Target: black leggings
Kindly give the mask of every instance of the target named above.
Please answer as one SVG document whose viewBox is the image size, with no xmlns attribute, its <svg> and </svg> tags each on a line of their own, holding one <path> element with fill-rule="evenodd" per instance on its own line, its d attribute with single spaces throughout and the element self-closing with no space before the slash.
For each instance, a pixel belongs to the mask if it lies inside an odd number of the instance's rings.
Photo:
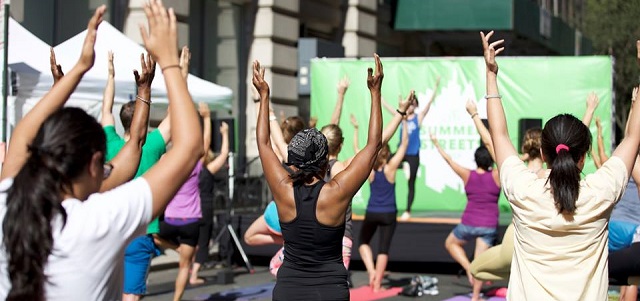
<svg viewBox="0 0 640 301">
<path fill-rule="evenodd" d="M 366 212 L 360 234 L 360 244 L 370 245 L 369 244 L 378 227 L 380 228 L 379 245 L 378 254 L 388 254 L 393 234 L 394 234 L 397 223 L 397 212 L 387 213 L 378 213 Z"/>
<path fill-rule="evenodd" d="M 628 278 L 632 276 L 640 276 L 640 242 L 636 242 L 627 248 L 622 249 L 618 251 L 610 253 L 608 257 L 609 263 L 609 281 L 611 285 L 628 285 Z"/>
<path fill-rule="evenodd" d="M 213 196 L 201 196 L 201 201 L 202 217 L 200 225 L 198 241 L 198 248 L 196 252 L 195 259 L 195 263 L 203 264 L 207 262 L 209 258 L 209 244 L 212 236 L 213 228 L 213 219 L 214 211 L 213 200 Z"/>
<path fill-rule="evenodd" d="M 415 184 L 418 170 L 420 162 L 419 155 L 405 155 L 403 160 L 409 164 L 409 168 L 410 172 L 408 182 L 408 195 L 406 211 L 411 212 L 412 205 L 414 201 L 415 193 Z"/>
</svg>

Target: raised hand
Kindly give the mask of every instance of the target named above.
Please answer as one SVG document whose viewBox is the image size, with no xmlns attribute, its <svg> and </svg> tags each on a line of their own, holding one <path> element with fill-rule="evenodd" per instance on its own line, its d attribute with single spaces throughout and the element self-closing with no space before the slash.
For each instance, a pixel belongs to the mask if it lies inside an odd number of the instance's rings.
<svg viewBox="0 0 640 301">
<path fill-rule="evenodd" d="M 253 76 L 252 81 L 254 86 L 262 98 L 263 96 L 268 98 L 270 91 L 270 89 L 268 84 L 264 79 L 265 69 L 261 67 L 259 61 L 255 60 L 253 64 Z"/>
<path fill-rule="evenodd" d="M 350 84 L 350 82 L 347 76 L 346 75 L 338 82 L 337 86 L 337 90 L 339 94 L 344 95 L 346 92 Z"/>
<path fill-rule="evenodd" d="M 94 48 L 97 35 L 97 29 L 101 22 L 107 6 L 103 5 L 97 9 L 92 17 L 89 22 L 87 28 L 87 34 L 84 41 L 81 52 L 81 55 L 77 65 L 81 70 L 85 72 L 89 70 L 93 66 L 95 59 L 95 53 Z"/>
<path fill-rule="evenodd" d="M 433 132 L 430 132 L 430 138 L 432 142 L 435 146 L 439 146 L 439 144 L 438 140 L 436 136 Z"/>
<path fill-rule="evenodd" d="M 410 105 L 414 104 L 416 98 L 414 89 L 413 91 L 412 89 L 406 99 L 402 100 L 400 97 L 399 101 L 399 105 L 398 107 L 399 111 L 404 112 L 406 113 Z"/>
<path fill-rule="evenodd" d="M 143 88 L 150 88 L 155 75 L 156 65 L 155 61 L 151 57 L 148 53 L 146 60 L 144 54 L 141 54 L 140 57 L 141 68 L 142 74 L 139 74 L 137 70 L 134 69 L 133 72 L 136 83 L 138 87 Z"/>
<path fill-rule="evenodd" d="M 489 43 L 490 38 L 494 33 L 494 31 L 490 31 L 486 36 L 482 31 L 480 33 L 482 40 L 483 50 L 485 61 L 487 68 L 487 70 L 493 73 L 498 74 L 498 66 L 495 60 L 495 58 L 498 54 L 504 50 L 504 46 L 497 49 L 494 47 L 501 45 L 504 41 L 504 39 L 499 40 L 491 43 Z"/>
<path fill-rule="evenodd" d="M 598 133 L 601 133 L 602 130 L 602 126 L 600 117 L 596 117 L 596 121 L 595 121 Z"/>
<path fill-rule="evenodd" d="M 367 84 L 370 91 L 375 91 L 379 93 L 381 90 L 382 83 L 384 75 L 383 71 L 383 67 L 378 54 L 374 54 L 375 66 L 375 76 L 372 68 L 368 68 Z"/>
<path fill-rule="evenodd" d="M 468 113 L 473 116 L 475 114 L 477 114 L 477 105 L 475 101 L 471 99 L 467 99 L 469 100 L 467 101 L 465 107 Z"/>
<path fill-rule="evenodd" d="M 637 87 L 637 86 L 633 88 L 632 93 L 632 104 L 637 99 L 639 87 Z"/>
<path fill-rule="evenodd" d="M 229 128 L 228 124 L 225 122 L 221 122 L 220 129 L 219 127 L 220 133 L 223 134 L 221 135 L 228 134 L 228 130 Z"/>
<path fill-rule="evenodd" d="M 114 55 L 112 51 L 108 51 L 108 76 L 112 78 L 115 77 L 115 73 L 113 59 L 114 61 Z"/>
<path fill-rule="evenodd" d="M 353 114 L 350 114 L 350 121 L 352 125 L 355 129 L 358 129 L 359 125 L 358 126 L 358 122 L 356 118 Z"/>
<path fill-rule="evenodd" d="M 188 77 L 189 71 L 190 61 L 191 57 L 191 53 L 188 47 L 187 46 L 183 46 L 180 56 L 180 61 L 179 65 L 180 65 L 182 77 L 186 79 Z"/>
<path fill-rule="evenodd" d="M 593 111 L 595 110 L 599 103 L 599 99 L 597 95 L 593 92 L 592 92 L 588 94 L 587 101 L 586 100 L 587 109 Z"/>
<path fill-rule="evenodd" d="M 203 102 L 200 102 L 199 105 L 198 111 L 201 117 L 205 118 L 210 117 L 210 110 L 208 106 L 208 105 Z"/>
<path fill-rule="evenodd" d="M 51 72 L 53 77 L 54 85 L 64 76 L 64 74 L 62 70 L 61 65 L 57 64 L 55 53 L 53 47 L 51 47 L 50 50 L 50 62 Z"/>
<path fill-rule="evenodd" d="M 148 22 L 149 28 L 148 33 L 142 24 L 139 25 L 142 38 L 145 46 L 147 50 L 158 64 L 163 68 L 171 66 L 179 67 L 177 49 L 176 16 L 172 7 L 167 11 L 160 0 L 150 0 L 143 6 Z"/>
</svg>

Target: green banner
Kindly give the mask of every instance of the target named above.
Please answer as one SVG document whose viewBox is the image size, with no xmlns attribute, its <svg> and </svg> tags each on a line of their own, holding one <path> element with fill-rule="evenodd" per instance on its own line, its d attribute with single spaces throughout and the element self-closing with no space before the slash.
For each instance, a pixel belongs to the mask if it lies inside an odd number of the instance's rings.
<svg viewBox="0 0 640 301">
<path fill-rule="evenodd" d="M 382 94 L 385 101 L 396 108 L 399 95 L 405 97 L 412 89 L 416 91 L 421 110 L 434 92 L 436 78 L 441 76 L 441 82 L 430 110 L 420 129 L 421 142 L 420 163 L 416 184 L 416 195 L 411 211 L 462 211 L 467 203 L 463 183 L 437 152 L 430 141 L 429 132 L 435 133 L 445 151 L 451 155 L 456 162 L 468 168 L 475 168 L 473 154 L 480 140 L 472 121 L 465 109 L 467 99 L 477 100 L 479 116 L 486 119 L 485 80 L 485 66 L 482 58 L 413 58 L 394 59 L 382 58 L 384 73 Z M 601 100 L 594 115 L 602 120 L 606 152 L 610 153 L 612 106 L 612 62 L 610 57 L 592 56 L 588 57 L 498 57 L 499 70 L 498 83 L 508 123 L 509 134 L 514 145 L 518 148 L 519 119 L 540 118 L 543 122 L 560 113 L 569 113 L 581 119 L 586 107 L 586 96 L 593 90 Z M 370 108 L 370 95 L 366 83 L 367 68 L 375 66 L 372 59 L 314 59 L 311 66 L 311 116 L 316 117 L 319 128 L 328 123 L 335 106 L 337 95 L 336 85 L 342 77 L 347 76 L 351 83 L 346 93 L 340 123 L 345 139 L 339 159 L 344 160 L 354 155 L 352 144 L 353 130 L 349 120 L 351 113 L 357 118 L 360 126 L 359 146 L 365 146 Z M 398 171 L 396 179 L 396 198 L 399 212 L 403 212 L 407 205 L 407 189 L 408 165 Z M 369 186 L 366 182 L 353 200 L 353 211 L 360 214 L 364 213 L 369 195 Z M 582 173 L 587 174 L 596 170 L 590 157 Z M 389 143 L 393 152 L 397 148 L 399 136 L 398 130 Z M 503 212 L 511 210 L 503 196 L 500 201 L 500 207 Z M 386 124 L 393 116 L 383 108 L 383 118 Z M 595 149 L 596 125 L 592 121 L 591 128 Z"/>
</svg>

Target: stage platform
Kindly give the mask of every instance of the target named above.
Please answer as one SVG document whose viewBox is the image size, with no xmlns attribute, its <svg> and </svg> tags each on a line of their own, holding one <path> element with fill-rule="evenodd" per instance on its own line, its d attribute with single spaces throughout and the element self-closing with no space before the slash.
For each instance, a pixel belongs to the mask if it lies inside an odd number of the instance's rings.
<svg viewBox="0 0 640 301">
<path fill-rule="evenodd" d="M 445 240 L 454 227 L 459 223 L 462 212 L 414 212 L 408 221 L 398 221 L 389 255 L 389 261 L 399 263 L 455 263 L 444 247 Z M 254 247 L 245 245 L 243 240 L 243 247 L 248 256 L 263 261 L 265 256 L 269 258 L 275 254 L 279 247 L 274 245 Z M 249 226 L 260 214 L 256 213 L 244 213 L 233 216 L 233 225 L 240 237 L 243 237 L 244 233 Z M 353 214 L 354 245 L 352 255 L 352 260 L 360 261 L 360 256 L 357 250 L 358 238 L 364 215 Z M 501 240 L 505 230 L 511 219 L 511 214 L 503 213 L 500 216 L 500 223 L 498 239 Z M 475 243 L 468 243 L 466 248 L 468 256 L 472 257 Z M 375 254 L 378 244 L 376 235 L 371 243 Z"/>
</svg>

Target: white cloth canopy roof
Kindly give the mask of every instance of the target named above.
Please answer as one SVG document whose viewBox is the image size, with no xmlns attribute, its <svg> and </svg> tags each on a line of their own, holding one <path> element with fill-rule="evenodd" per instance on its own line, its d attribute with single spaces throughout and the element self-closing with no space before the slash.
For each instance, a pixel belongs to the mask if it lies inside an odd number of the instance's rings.
<svg viewBox="0 0 640 301">
<path fill-rule="evenodd" d="M 110 50 L 114 52 L 114 62 L 116 86 L 116 102 L 126 102 L 131 99 L 131 95 L 135 95 L 135 83 L 132 71 L 134 69 L 140 70 L 140 55 L 147 52 L 144 48 L 127 37 L 107 22 L 103 21 L 99 26 L 95 48 L 96 58 L 93 68 L 88 71 L 72 97 L 102 101 L 102 95 L 108 74 L 107 54 Z M 212 107 L 231 109 L 232 89 L 206 81 L 190 74 L 187 80 L 189 90 L 195 102 L 206 102 Z M 58 63 L 63 66 L 63 70 L 69 70 L 78 59 L 86 34 L 85 30 L 54 48 Z M 157 104 L 167 104 L 167 94 L 163 75 L 159 68 L 157 68 L 152 86 L 152 101 Z"/>
</svg>

